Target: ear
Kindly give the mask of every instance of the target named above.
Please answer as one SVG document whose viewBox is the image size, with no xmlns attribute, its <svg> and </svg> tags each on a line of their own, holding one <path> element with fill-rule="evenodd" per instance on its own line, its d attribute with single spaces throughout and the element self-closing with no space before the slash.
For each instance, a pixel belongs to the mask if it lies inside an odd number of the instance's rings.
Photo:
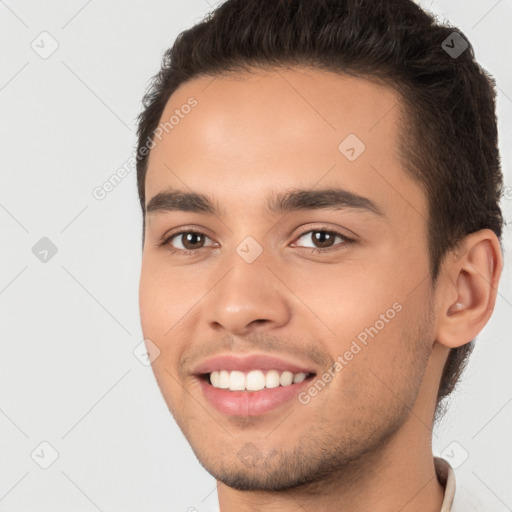
<svg viewBox="0 0 512 512">
<path fill-rule="evenodd" d="M 474 339 L 487 323 L 493 311 L 497 294 L 499 281 L 503 265 L 501 248 L 497 237 L 494 232 L 488 229 L 483 229 L 466 236 L 458 248 L 447 255 L 443 262 L 435 292 L 437 317 L 436 328 L 436 340 L 443 345 L 452 348 L 458 347 L 467 343 Z"/>
</svg>

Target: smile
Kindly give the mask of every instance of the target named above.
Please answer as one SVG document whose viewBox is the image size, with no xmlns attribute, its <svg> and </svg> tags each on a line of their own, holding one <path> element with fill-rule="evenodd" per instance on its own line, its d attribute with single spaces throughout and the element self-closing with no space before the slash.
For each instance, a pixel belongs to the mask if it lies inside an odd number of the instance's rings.
<svg viewBox="0 0 512 512">
<path fill-rule="evenodd" d="M 231 391 L 258 391 L 264 389 L 273 389 L 282 386 L 284 387 L 301 382 L 312 375 L 301 372 L 295 374 L 290 371 L 284 371 L 270 370 L 265 372 L 261 370 L 253 370 L 248 372 L 221 370 L 211 372 L 209 376 L 210 382 L 213 387 L 220 389 L 228 389 Z"/>
<path fill-rule="evenodd" d="M 291 403 L 295 400 L 303 388 L 308 386 L 312 378 L 318 373 L 318 369 L 302 362 L 289 357 L 277 357 L 267 354 L 242 354 L 226 353 L 200 362 L 192 371 L 196 378 L 206 402 L 217 411 L 230 416 L 259 416 Z"/>
</svg>

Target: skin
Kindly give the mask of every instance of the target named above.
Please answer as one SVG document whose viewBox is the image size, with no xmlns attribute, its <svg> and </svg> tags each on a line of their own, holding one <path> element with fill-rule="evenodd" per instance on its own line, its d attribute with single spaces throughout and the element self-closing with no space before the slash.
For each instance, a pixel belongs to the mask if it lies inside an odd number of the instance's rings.
<svg viewBox="0 0 512 512">
<path fill-rule="evenodd" d="M 499 242 L 489 229 L 468 235 L 463 246 L 447 256 L 435 287 L 430 277 L 426 241 L 428 211 L 426 197 L 421 187 L 406 174 L 397 147 L 400 140 L 400 98 L 390 87 L 322 71 L 296 67 L 246 73 L 229 77 L 205 77 L 185 83 L 171 97 L 161 119 L 167 119 L 193 95 L 199 105 L 151 150 L 146 181 L 146 204 L 158 193 L 171 188 L 208 195 L 220 209 L 219 216 L 179 211 L 159 211 L 147 215 L 140 285 L 140 306 L 143 334 L 161 350 L 152 367 L 166 403 L 203 466 L 217 479 L 220 508 L 223 512 L 258 510 L 334 510 L 397 512 L 439 511 L 444 493 L 435 476 L 431 440 L 436 395 L 449 348 L 466 344 L 480 332 L 492 313 L 502 263 Z M 228 352 L 269 354 L 311 365 L 319 376 L 350 348 L 352 341 L 397 302 L 403 307 L 306 406 L 295 399 L 262 416 L 243 418 L 220 413 L 205 400 L 192 369 L 205 357 Z M 265 209 L 269 195 L 297 188 L 339 187 L 372 200 L 384 215 L 356 209 L 320 209 L 273 214 Z M 178 235 L 164 246 L 158 244 L 181 228 L 194 228 L 207 236 L 194 242 L 192 254 L 183 256 L 184 239 Z M 349 161 L 337 148 L 348 134 L 356 134 L 367 148 L 355 161 Z M 354 239 L 353 243 L 336 236 L 328 253 L 313 253 L 317 246 L 310 233 L 328 229 Z M 264 252 L 251 264 L 240 257 L 235 248 L 248 236 L 254 237 Z M 248 465 L 240 455 L 251 449 L 255 462 Z"/>
</svg>

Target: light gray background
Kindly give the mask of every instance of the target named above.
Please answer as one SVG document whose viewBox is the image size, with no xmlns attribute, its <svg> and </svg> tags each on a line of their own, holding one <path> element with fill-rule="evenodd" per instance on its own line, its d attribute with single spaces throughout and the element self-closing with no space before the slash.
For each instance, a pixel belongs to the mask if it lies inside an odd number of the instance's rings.
<svg viewBox="0 0 512 512">
<path fill-rule="evenodd" d="M 204 0 L 160 1 L 0 1 L 0 233 L 0 511 L 139 511 L 216 510 L 215 481 L 199 465 L 167 409 L 151 372 L 131 352 L 142 342 L 138 310 L 138 282 L 141 257 L 141 222 L 133 167 L 127 177 L 101 201 L 92 196 L 94 188 L 100 186 L 133 155 L 136 121 L 141 99 L 150 77 L 158 70 L 162 54 L 180 32 L 199 20 L 216 4 Z M 505 238 L 506 262 L 494 316 L 480 336 L 463 381 L 442 424 L 435 429 L 434 449 L 456 465 L 456 476 L 502 510 L 512 509 L 512 403 L 510 319 L 512 308 L 510 269 L 511 228 L 507 228 Z M 445 0 L 420 3 L 461 27 L 474 45 L 478 60 L 496 77 L 499 89 L 498 108 L 503 168 L 508 189 L 503 204 L 506 219 L 510 222 L 511 190 L 512 73 L 510 67 L 512 8 L 511 0 Z M 43 237 L 49 238 L 59 251 L 44 264 L 33 254 L 32 247 Z M 47 470 L 38 465 L 52 462 L 52 449 L 41 442 L 46 441 L 59 455 Z M 59 48 L 45 60 L 39 54 L 50 51 L 55 39 Z"/>
</svg>

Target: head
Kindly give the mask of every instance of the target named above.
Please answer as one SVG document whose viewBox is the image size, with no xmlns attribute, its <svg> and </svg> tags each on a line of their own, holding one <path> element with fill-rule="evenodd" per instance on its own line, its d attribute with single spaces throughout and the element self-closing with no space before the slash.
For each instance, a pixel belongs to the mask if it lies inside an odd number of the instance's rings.
<svg viewBox="0 0 512 512">
<path fill-rule="evenodd" d="M 384 446 L 410 419 L 412 409 L 433 422 L 460 377 L 477 335 L 492 313 L 501 266 L 500 247 L 502 217 L 499 205 L 502 183 L 497 138 L 494 83 L 475 61 L 471 44 L 455 59 L 442 44 L 456 31 L 467 42 L 460 30 L 439 24 L 412 1 L 306 0 L 228 0 L 204 21 L 179 35 L 149 88 L 139 120 L 137 178 L 144 223 L 140 301 L 143 332 L 161 351 L 152 366 L 166 401 L 201 462 L 218 478 L 237 488 L 287 488 L 316 479 Z M 302 387 L 304 404 L 288 404 L 262 415 L 224 415 L 203 404 L 201 365 L 208 357 L 228 352 L 283 355 L 310 370 L 310 384 Z M 329 380 L 324 389 L 308 392 L 317 380 Z M 252 465 L 244 463 L 244 450 L 251 453 Z M 280 469 L 287 463 L 294 469 L 284 476 Z"/>
</svg>

